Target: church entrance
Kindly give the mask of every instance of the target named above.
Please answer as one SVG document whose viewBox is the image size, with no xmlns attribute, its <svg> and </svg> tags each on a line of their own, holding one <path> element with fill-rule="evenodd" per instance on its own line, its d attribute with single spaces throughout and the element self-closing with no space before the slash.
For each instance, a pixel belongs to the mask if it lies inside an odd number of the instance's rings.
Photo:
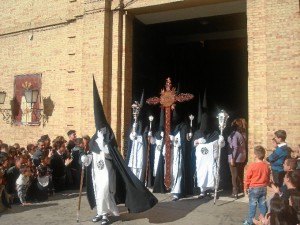
<svg viewBox="0 0 300 225">
<path fill-rule="evenodd" d="M 180 93 L 193 93 L 194 99 L 185 103 L 178 103 L 176 107 L 182 118 L 188 121 L 188 117 L 191 113 L 197 118 L 198 99 L 203 97 L 206 91 L 207 100 L 207 109 L 210 115 L 215 118 L 222 108 L 229 114 L 231 120 L 237 117 L 243 117 L 248 119 L 248 83 L 247 26 L 245 8 L 243 12 L 234 13 L 222 15 L 210 15 L 205 17 L 175 21 L 170 21 L 157 23 L 145 22 L 137 17 L 133 23 L 133 59 L 132 96 L 133 100 L 139 100 L 143 89 L 145 98 L 151 97 L 160 95 L 160 90 L 164 87 L 166 78 L 170 76 L 173 86 L 179 89 Z M 222 154 L 222 163 L 221 168 L 225 168 L 221 171 L 222 182 L 221 184 L 224 189 L 231 189 L 230 171 L 228 167 L 226 154 Z M 149 115 L 155 115 L 154 124 L 158 125 L 160 106 L 150 106 L 145 103 L 144 108 L 143 118 L 146 122 Z M 227 138 L 226 129 L 224 132 L 225 139 Z M 227 127 L 231 124 L 229 120 Z M 196 126 L 196 119 L 193 124 Z"/>
</svg>

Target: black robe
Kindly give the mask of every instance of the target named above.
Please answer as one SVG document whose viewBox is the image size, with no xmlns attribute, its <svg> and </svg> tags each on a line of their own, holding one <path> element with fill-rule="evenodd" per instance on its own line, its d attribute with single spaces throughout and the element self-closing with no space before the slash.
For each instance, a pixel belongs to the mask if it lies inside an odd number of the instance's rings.
<svg viewBox="0 0 300 225">
<path fill-rule="evenodd" d="M 131 171 L 126 164 L 120 153 L 112 131 L 109 127 L 105 136 L 104 141 L 107 145 L 110 155 L 112 158 L 112 162 L 116 172 L 116 189 L 115 200 L 117 204 L 125 203 L 125 205 L 128 209 L 129 213 L 137 213 L 145 211 L 153 207 L 158 201 L 157 199 Z M 92 173 L 92 162 L 87 169 L 87 194 L 88 200 L 92 210 L 96 205 L 95 197 L 93 188 Z M 98 146 L 95 141 L 97 138 L 97 133 L 91 138 L 91 150 L 96 153 L 99 153 L 100 150 Z"/>
</svg>

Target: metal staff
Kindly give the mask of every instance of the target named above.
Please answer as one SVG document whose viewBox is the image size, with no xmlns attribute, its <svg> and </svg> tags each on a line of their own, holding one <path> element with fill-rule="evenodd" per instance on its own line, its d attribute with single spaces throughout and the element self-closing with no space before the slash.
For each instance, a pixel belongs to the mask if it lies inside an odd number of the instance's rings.
<svg viewBox="0 0 300 225">
<path fill-rule="evenodd" d="M 190 122 L 190 129 L 188 134 L 187 132 L 186 138 L 189 142 L 190 141 L 192 137 L 192 133 L 193 121 L 194 117 L 192 114 L 189 116 Z"/>
<path fill-rule="evenodd" d="M 81 175 L 80 184 L 79 198 L 78 201 L 77 216 L 77 224 L 79 221 L 79 214 L 81 202 L 82 191 L 83 183 L 84 171 L 84 167 L 85 167 L 83 163 L 82 165 Z"/>
<path fill-rule="evenodd" d="M 148 181 L 148 170 L 149 164 L 150 148 L 150 142 L 152 134 L 151 136 L 149 135 L 152 131 L 152 122 L 154 118 L 151 114 L 148 119 L 149 119 L 150 123 L 148 137 L 147 151 L 146 166 L 145 179 L 145 183 L 147 187 Z"/>
<path fill-rule="evenodd" d="M 135 101 L 132 105 L 133 113 L 132 111 L 134 120 L 132 131 L 133 134 L 136 133 L 136 128 L 138 124 L 137 125 L 137 120 L 141 107 L 140 103 L 137 101 Z M 135 159 L 134 155 L 134 151 L 132 154 L 132 163 L 133 163 Z M 137 136 L 134 136 L 134 140 L 136 137 Z"/>
<path fill-rule="evenodd" d="M 218 153 L 218 157 L 217 170 L 215 186 L 214 203 L 215 204 L 217 196 L 218 188 L 219 188 L 220 176 L 220 162 L 221 150 L 221 146 L 219 142 L 218 144 L 218 148 L 219 146 Z M 221 110 L 217 117 L 218 118 L 220 133 L 221 137 L 223 133 L 224 128 L 225 130 L 227 120 L 229 117 L 229 115 L 223 110 Z"/>
</svg>

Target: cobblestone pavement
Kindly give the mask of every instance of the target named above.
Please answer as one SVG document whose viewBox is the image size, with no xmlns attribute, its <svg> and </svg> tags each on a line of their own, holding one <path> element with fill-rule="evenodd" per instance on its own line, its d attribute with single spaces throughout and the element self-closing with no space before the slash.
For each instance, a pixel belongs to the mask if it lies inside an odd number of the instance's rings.
<svg viewBox="0 0 300 225">
<path fill-rule="evenodd" d="M 137 214 L 128 214 L 126 209 L 123 205 L 119 205 L 120 217 L 110 217 L 111 224 L 118 225 L 118 224 L 127 225 L 161 224 L 206 225 L 239 225 L 246 218 L 248 207 L 247 198 L 243 197 L 236 200 L 226 197 L 227 193 L 222 193 L 214 206 L 213 199 L 207 197 L 203 199 L 199 199 L 193 197 L 182 199 L 176 202 L 171 202 L 171 194 L 154 194 L 159 199 L 159 203 L 153 208 L 145 212 Z M 85 193 L 82 197 L 80 214 L 78 223 L 77 218 L 78 193 L 69 191 L 62 193 L 57 193 L 46 202 L 27 206 L 13 205 L 12 209 L 0 213 L 0 225 L 52 225 L 81 225 L 102 224 L 100 223 L 94 223 L 90 220 L 95 216 L 95 210 L 90 210 Z"/>
</svg>

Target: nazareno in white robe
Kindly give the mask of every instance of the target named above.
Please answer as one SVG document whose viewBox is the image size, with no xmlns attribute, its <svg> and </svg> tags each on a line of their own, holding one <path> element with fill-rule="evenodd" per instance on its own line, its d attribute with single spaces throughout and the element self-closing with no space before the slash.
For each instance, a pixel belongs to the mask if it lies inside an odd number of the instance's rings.
<svg viewBox="0 0 300 225">
<path fill-rule="evenodd" d="M 136 177 L 140 180 L 143 181 L 142 178 L 143 178 L 142 173 L 144 165 L 143 164 L 144 155 L 143 142 L 143 137 L 140 135 L 136 136 L 136 138 L 134 137 L 132 133 L 130 134 L 130 138 L 132 142 L 130 155 L 128 163 L 128 166 Z"/>
<path fill-rule="evenodd" d="M 171 180 L 171 186 L 170 186 L 172 195 L 173 194 L 181 194 L 182 190 L 181 189 L 181 184 L 183 172 L 183 167 L 182 169 L 183 163 L 183 157 L 182 152 L 181 141 L 180 132 L 179 132 L 174 136 L 170 135 L 171 145 L 171 166 L 170 170 Z M 163 151 L 163 155 L 165 158 L 165 146 L 164 144 Z M 164 171 L 166 172 L 166 168 Z"/>
<path fill-rule="evenodd" d="M 93 185 L 96 203 L 97 210 L 97 214 L 100 215 L 107 214 L 111 214 L 115 216 L 119 216 L 119 211 L 115 202 L 115 198 L 114 197 L 116 189 L 116 178 L 115 171 L 111 162 L 111 158 L 102 151 L 100 151 L 100 154 L 92 153 L 93 157 L 92 165 L 93 169 L 92 171 Z M 103 169 L 100 168 L 103 167 Z"/>
<path fill-rule="evenodd" d="M 195 154 L 196 156 L 196 166 L 197 182 L 197 186 L 200 187 L 202 193 L 209 189 L 215 189 L 215 184 L 217 177 L 216 178 L 217 172 L 217 166 L 219 154 L 219 140 L 215 140 L 215 141 L 208 143 L 202 143 L 199 141 L 200 144 L 197 145 Z M 224 141 L 223 140 L 220 144 L 221 149 L 225 145 Z"/>
</svg>

